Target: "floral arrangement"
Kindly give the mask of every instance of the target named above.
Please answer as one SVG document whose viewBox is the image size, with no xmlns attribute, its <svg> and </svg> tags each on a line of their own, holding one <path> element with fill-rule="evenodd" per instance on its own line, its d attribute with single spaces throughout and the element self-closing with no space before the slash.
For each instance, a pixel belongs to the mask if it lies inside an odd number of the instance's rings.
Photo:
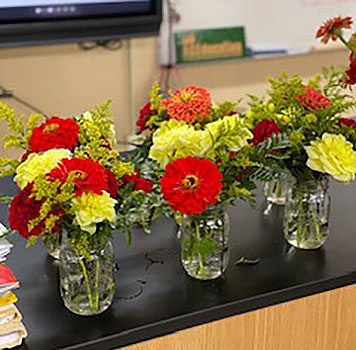
<svg viewBox="0 0 356 350">
<path fill-rule="evenodd" d="M 323 70 L 322 75 L 316 77 L 305 84 L 299 76 L 289 77 L 284 73 L 277 79 L 269 79 L 270 87 L 267 99 L 261 99 L 251 96 L 250 107 L 245 116 L 247 121 L 252 124 L 254 137 L 252 141 L 255 145 L 264 140 L 275 142 L 283 138 L 286 142 L 285 147 L 276 149 L 280 157 L 267 157 L 261 160 L 262 165 L 258 171 L 266 179 L 272 179 L 282 175 L 288 178 L 288 189 L 286 195 L 286 205 L 284 215 L 284 233 L 287 240 L 293 247 L 305 249 L 316 249 L 322 246 L 328 237 L 329 231 L 328 227 L 330 202 L 328 192 L 328 180 L 330 176 L 337 180 L 344 182 L 349 182 L 355 179 L 356 171 L 356 152 L 354 148 L 356 137 L 355 120 L 342 118 L 342 114 L 355 106 L 352 95 L 340 86 L 340 80 L 344 74 L 332 68 Z"/>
<path fill-rule="evenodd" d="M 343 31 L 345 29 L 350 29 L 353 22 L 351 17 L 341 17 L 339 16 L 326 21 L 317 31 L 316 38 L 320 39 L 322 43 L 327 44 L 331 40 L 333 41 L 340 40 L 350 52 L 349 57 L 349 67 L 344 73 L 339 82 L 344 86 L 350 86 L 350 87 L 356 83 L 356 33 L 353 33 L 348 40 L 345 39 Z"/>
<path fill-rule="evenodd" d="M 341 118 L 342 114 L 355 106 L 352 95 L 340 87 L 339 81 L 343 73 L 332 68 L 323 70 L 322 76 L 317 76 L 306 84 L 302 80 L 298 75 L 290 78 L 284 73 L 277 79 L 269 78 L 270 88 L 267 99 L 262 99 L 252 96 L 245 116 L 247 120 L 253 127 L 253 143 L 257 144 L 263 140 L 270 139 L 278 140 L 283 135 L 288 139 L 288 146 L 279 150 L 281 156 L 277 159 L 267 158 L 263 159 L 263 171 L 269 171 L 272 177 L 278 171 L 287 171 L 299 179 L 316 179 L 324 174 L 328 174 L 340 181 L 349 181 L 355 179 L 356 167 L 355 159 L 356 153 L 353 148 L 356 142 L 355 123 L 353 119 Z"/>
<path fill-rule="evenodd" d="M 238 149 L 247 143 L 250 133 L 247 128 L 242 127 L 238 117 L 234 117 L 237 103 L 225 101 L 219 104 L 214 104 L 208 90 L 202 87 L 190 86 L 180 89 L 170 90 L 168 95 L 163 95 L 158 84 L 154 84 L 151 93 L 150 101 L 141 109 L 137 123 L 138 129 L 135 141 L 139 144 L 130 158 L 135 165 L 144 175 L 154 179 L 155 183 L 152 191 L 157 199 L 153 206 L 154 210 L 150 217 L 155 218 L 162 212 L 167 215 L 173 215 L 170 207 L 163 197 L 159 183 L 165 166 L 174 159 L 190 156 L 205 157 L 211 145 L 211 140 L 208 129 L 225 127 L 218 123 L 212 124 L 226 116 L 231 116 L 230 120 L 226 118 L 224 123 L 229 129 L 230 135 L 223 139 L 215 140 L 221 144 L 226 141 L 231 143 L 231 149 Z M 210 122 L 211 124 L 207 130 L 203 130 Z M 236 135 L 236 144 L 233 148 L 234 139 Z M 231 174 L 235 171 L 231 168 Z M 246 166 L 250 165 L 247 160 Z M 172 159 L 172 152 L 175 154 Z M 251 183 L 247 186 L 251 188 Z"/>
<path fill-rule="evenodd" d="M 83 255 L 88 254 L 92 245 L 111 236 L 112 230 L 117 228 L 125 232 L 129 242 L 131 226 L 140 220 L 140 213 L 137 209 L 150 197 L 153 182 L 141 177 L 131 164 L 123 161 L 115 148 L 115 131 L 112 119 L 110 119 L 110 101 L 78 117 L 68 118 L 51 117 L 41 122 L 41 116 L 37 115 L 30 116 L 28 123 L 24 124 L 24 116 L 19 116 L 5 104 L 0 103 L 0 119 L 7 123 L 9 134 L 5 137 L 6 142 L 5 146 L 23 149 L 24 153 L 20 160 L 0 158 L 0 176 L 14 176 L 13 180 L 17 183 L 20 192 L 11 202 L 9 213 L 10 228 L 29 240 L 29 244 L 33 244 L 40 237 L 45 241 L 58 237 L 65 231 L 69 233 L 72 242 Z"/>
<path fill-rule="evenodd" d="M 253 135 L 245 119 L 234 112 L 238 103 L 226 102 L 214 104 L 207 89 L 201 87 L 191 86 L 170 91 L 167 97 L 160 92 L 159 86 L 155 83 L 151 95 L 151 101 L 141 111 L 138 122 L 139 134 L 143 139 L 143 145 L 136 151 L 140 159 L 146 159 L 142 164 L 150 163 L 156 175 L 157 183 L 157 194 L 163 198 L 162 205 L 168 205 L 181 227 L 182 232 L 194 230 L 195 234 L 184 240 L 182 251 L 188 266 L 197 259 L 197 268 L 190 274 L 198 278 L 208 279 L 215 273 L 203 275 L 204 268 L 208 270 L 208 261 L 225 249 L 222 245 L 217 243 L 214 235 L 223 233 L 221 208 L 225 208 L 237 199 L 253 199 L 252 191 L 255 187 L 252 176 L 259 167 L 259 159 L 273 152 L 274 143 L 267 145 L 263 142 L 255 147 L 253 143 Z M 213 217 L 210 225 L 200 224 L 206 217 Z M 209 216 L 210 211 L 216 212 Z"/>
<path fill-rule="evenodd" d="M 218 203 L 231 203 L 235 198 L 251 196 L 250 190 L 255 188 L 249 176 L 258 166 L 255 157 L 255 149 L 251 143 L 253 135 L 243 119 L 233 111 L 238 103 L 224 102 L 217 105 L 213 104 L 210 94 L 206 88 L 191 86 L 173 91 L 166 97 L 161 94 L 159 86 L 155 83 L 151 95 L 151 102 L 142 109 L 138 123 L 141 127 L 140 134 L 145 136 L 147 158 L 155 165 L 156 172 L 159 176 L 161 188 L 161 193 L 175 211 L 185 214 L 200 213 L 210 205 L 214 205 Z"/>
</svg>

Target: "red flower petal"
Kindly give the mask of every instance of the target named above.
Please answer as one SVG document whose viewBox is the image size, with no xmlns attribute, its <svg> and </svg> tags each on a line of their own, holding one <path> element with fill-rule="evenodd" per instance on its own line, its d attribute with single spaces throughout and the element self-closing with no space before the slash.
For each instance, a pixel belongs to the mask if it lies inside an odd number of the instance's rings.
<svg viewBox="0 0 356 350">
<path fill-rule="evenodd" d="M 157 113 L 157 111 L 151 110 L 151 103 L 147 103 L 140 111 L 139 113 L 139 117 L 136 123 L 137 127 L 139 128 L 139 132 L 142 132 L 147 129 L 147 127 L 146 123 L 151 116 Z"/>
<path fill-rule="evenodd" d="M 40 210 L 44 200 L 38 201 L 30 197 L 32 192 L 33 184 L 28 184 L 12 201 L 9 211 L 9 221 L 11 229 L 15 231 L 18 231 L 20 235 L 27 239 L 31 236 L 36 236 L 40 235 L 45 223 L 45 219 L 40 222 L 36 227 L 29 231 L 28 226 L 29 222 L 35 219 L 39 216 Z M 64 214 L 62 210 L 58 209 L 50 211 L 49 215 L 57 215 L 61 218 L 57 222 L 54 228 L 54 232 L 59 232 L 59 224 L 62 219 Z"/>
<path fill-rule="evenodd" d="M 268 119 L 262 119 L 254 128 L 252 131 L 253 135 L 251 142 L 253 145 L 257 145 L 263 141 L 269 138 L 273 134 L 277 134 L 281 133 L 281 132 L 278 126 L 275 122 L 275 121 Z"/>
<path fill-rule="evenodd" d="M 109 189 L 106 172 L 102 165 L 98 163 L 96 163 L 89 159 L 73 158 L 69 159 L 63 159 L 61 163 L 46 176 L 53 181 L 58 180 L 64 183 L 68 177 L 71 172 L 75 172 L 79 175 L 75 182 L 75 195 L 80 196 L 85 192 L 92 192 L 100 195 L 104 191 L 108 191 Z"/>
<path fill-rule="evenodd" d="M 78 141 L 79 127 L 77 123 L 72 119 L 62 119 L 57 117 L 53 117 L 48 119 L 41 125 L 33 130 L 32 134 L 29 141 L 30 147 L 31 152 L 43 152 L 55 148 L 60 148 L 73 149 L 77 145 Z"/>
<path fill-rule="evenodd" d="M 351 128 L 356 129 L 356 119 L 348 118 L 339 118 L 337 122 L 337 125 L 340 126 L 344 125 L 348 127 L 353 127 Z"/>
<path fill-rule="evenodd" d="M 222 175 L 217 166 L 212 162 L 208 160 L 194 157 L 188 157 L 186 158 L 181 158 L 167 165 L 165 174 L 160 181 L 161 191 L 165 200 L 171 205 L 172 209 L 188 215 L 193 214 L 197 214 L 207 209 L 209 205 L 213 205 L 217 203 L 220 192 L 222 188 Z"/>
<path fill-rule="evenodd" d="M 296 101 L 300 102 L 302 106 L 309 110 L 320 110 L 332 106 L 330 100 L 324 96 L 321 92 L 317 91 L 316 89 L 305 86 L 304 89 L 304 93 L 296 96 Z"/>
<path fill-rule="evenodd" d="M 125 186 L 130 183 L 133 183 L 133 189 L 136 191 L 141 190 L 147 193 L 151 193 L 154 183 L 154 182 L 141 177 L 138 171 L 134 171 L 133 173 L 128 175 L 124 175 L 121 180 L 123 184 L 123 186 Z"/>
<path fill-rule="evenodd" d="M 326 44 L 330 39 L 334 41 L 337 40 L 337 35 L 335 34 L 335 30 L 347 29 L 351 28 L 351 24 L 353 23 L 351 17 L 337 17 L 326 21 L 318 30 L 316 34 L 316 38 L 321 38 L 321 41 Z"/>
</svg>

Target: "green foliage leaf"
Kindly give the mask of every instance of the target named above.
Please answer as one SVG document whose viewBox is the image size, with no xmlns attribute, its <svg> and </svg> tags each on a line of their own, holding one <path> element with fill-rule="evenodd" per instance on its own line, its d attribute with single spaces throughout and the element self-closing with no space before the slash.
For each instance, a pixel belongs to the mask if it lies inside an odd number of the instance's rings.
<svg viewBox="0 0 356 350">
<path fill-rule="evenodd" d="M 205 237 L 201 240 L 197 242 L 194 246 L 193 250 L 197 253 L 201 255 L 203 257 L 207 256 L 215 251 L 217 248 L 216 244 L 211 240 L 210 239 Z"/>
<path fill-rule="evenodd" d="M 260 258 L 254 259 L 252 259 L 244 257 L 240 257 L 235 263 L 235 266 L 240 265 L 254 265 L 259 263 L 260 262 Z"/>
</svg>

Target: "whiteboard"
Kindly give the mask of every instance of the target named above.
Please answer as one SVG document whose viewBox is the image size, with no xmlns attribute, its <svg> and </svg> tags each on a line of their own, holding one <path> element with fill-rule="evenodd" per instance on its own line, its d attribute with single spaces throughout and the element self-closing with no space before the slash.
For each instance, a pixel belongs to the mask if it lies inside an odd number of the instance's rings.
<svg viewBox="0 0 356 350">
<path fill-rule="evenodd" d="M 356 0 L 171 0 L 181 17 L 180 22 L 174 25 L 174 30 L 205 29 L 240 26 L 245 26 L 246 45 L 254 51 L 283 49 L 290 53 L 300 53 L 309 51 L 314 45 L 320 43 L 314 37 L 319 26 L 327 19 L 338 16 L 352 16 L 356 21 Z M 165 37 L 163 25 L 162 36 Z"/>
</svg>

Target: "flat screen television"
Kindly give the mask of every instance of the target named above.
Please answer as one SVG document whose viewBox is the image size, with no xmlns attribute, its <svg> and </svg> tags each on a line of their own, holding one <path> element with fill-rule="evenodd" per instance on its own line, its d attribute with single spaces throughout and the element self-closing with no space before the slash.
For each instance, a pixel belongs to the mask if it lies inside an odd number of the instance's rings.
<svg viewBox="0 0 356 350">
<path fill-rule="evenodd" d="M 150 35 L 154 35 L 158 33 L 162 15 L 162 0 L 0 0 L 0 46 L 15 46 L 93 40 L 101 40 Z"/>
</svg>

